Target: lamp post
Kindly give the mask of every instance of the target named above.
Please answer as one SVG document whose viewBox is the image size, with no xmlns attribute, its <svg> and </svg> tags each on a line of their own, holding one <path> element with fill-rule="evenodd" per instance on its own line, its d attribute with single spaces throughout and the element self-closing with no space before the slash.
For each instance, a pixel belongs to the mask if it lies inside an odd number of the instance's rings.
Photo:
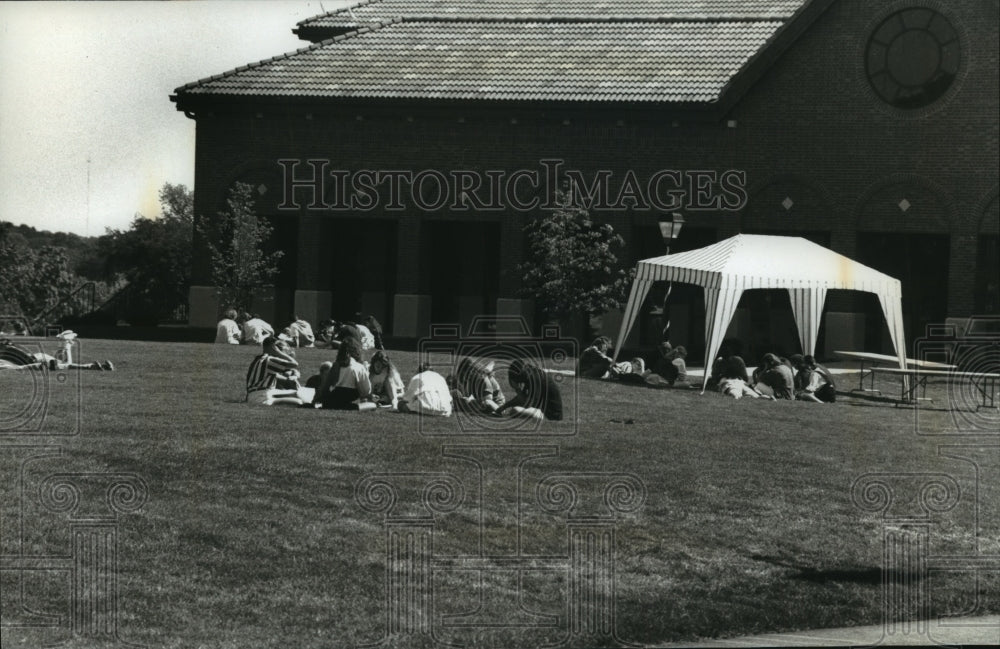
<svg viewBox="0 0 1000 649">
<path fill-rule="evenodd" d="M 666 254 L 670 255 L 670 247 L 673 240 L 677 238 L 685 222 L 683 216 L 679 213 L 672 213 L 669 217 L 665 215 L 661 215 L 658 223 L 662 237 L 666 246 Z M 669 320 L 668 302 L 672 289 L 672 282 L 668 282 L 667 289 L 663 305 L 663 312 L 665 320 L 665 324 L 662 335 L 664 341 L 669 342 L 670 318 Z"/>
</svg>

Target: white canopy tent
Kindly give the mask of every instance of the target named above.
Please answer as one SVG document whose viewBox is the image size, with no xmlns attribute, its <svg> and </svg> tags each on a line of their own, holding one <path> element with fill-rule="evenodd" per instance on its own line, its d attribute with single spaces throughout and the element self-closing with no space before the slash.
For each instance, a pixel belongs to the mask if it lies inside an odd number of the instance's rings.
<svg viewBox="0 0 1000 649">
<path fill-rule="evenodd" d="M 635 321 L 652 284 L 658 281 L 669 281 L 699 285 L 704 288 L 706 313 L 705 336 L 705 372 L 703 392 L 709 378 L 709 371 L 744 291 L 755 289 L 784 289 L 789 291 L 794 316 L 804 355 L 814 353 L 827 290 L 852 290 L 874 293 L 880 301 L 900 367 L 906 368 L 905 345 L 901 306 L 901 288 L 898 280 L 800 237 L 741 234 L 701 249 L 639 261 L 615 349 L 616 358 Z"/>
</svg>

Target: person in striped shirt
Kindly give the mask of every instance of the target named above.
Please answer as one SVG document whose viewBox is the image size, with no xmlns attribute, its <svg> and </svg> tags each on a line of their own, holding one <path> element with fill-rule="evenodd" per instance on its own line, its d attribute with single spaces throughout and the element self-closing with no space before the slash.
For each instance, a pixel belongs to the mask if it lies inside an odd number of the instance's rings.
<svg viewBox="0 0 1000 649">
<path fill-rule="evenodd" d="M 303 405 L 296 390 L 280 390 L 275 387 L 279 377 L 293 375 L 297 372 L 298 363 L 292 356 L 281 349 L 280 341 L 275 336 L 269 336 L 262 342 L 262 353 L 253 359 L 248 370 L 246 380 L 247 402 L 256 405 L 273 405 L 278 404 Z"/>
</svg>

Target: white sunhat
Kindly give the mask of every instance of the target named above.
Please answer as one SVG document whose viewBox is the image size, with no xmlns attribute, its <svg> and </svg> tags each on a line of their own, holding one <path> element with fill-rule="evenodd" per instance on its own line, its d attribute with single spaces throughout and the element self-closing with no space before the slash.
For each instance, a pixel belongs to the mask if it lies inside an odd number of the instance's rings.
<svg viewBox="0 0 1000 649">
<path fill-rule="evenodd" d="M 75 339 L 79 335 L 71 330 L 66 330 L 56 335 L 56 337 L 65 340 L 70 341 Z"/>
</svg>

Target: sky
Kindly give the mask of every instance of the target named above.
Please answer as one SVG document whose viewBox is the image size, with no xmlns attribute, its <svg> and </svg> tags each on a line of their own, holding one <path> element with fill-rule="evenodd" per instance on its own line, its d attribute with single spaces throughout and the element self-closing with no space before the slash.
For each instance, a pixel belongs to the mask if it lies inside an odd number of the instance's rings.
<svg viewBox="0 0 1000 649">
<path fill-rule="evenodd" d="M 99 236 L 109 228 L 127 228 L 137 212 L 150 218 L 159 215 L 158 190 L 167 182 L 194 187 L 195 122 L 177 111 L 169 96 L 180 85 L 309 45 L 290 32 L 298 21 L 346 5 L 339 1 L 233 2 L 214 0 L 163 2 L 0 2 L 0 219 L 41 229 Z"/>
</svg>

